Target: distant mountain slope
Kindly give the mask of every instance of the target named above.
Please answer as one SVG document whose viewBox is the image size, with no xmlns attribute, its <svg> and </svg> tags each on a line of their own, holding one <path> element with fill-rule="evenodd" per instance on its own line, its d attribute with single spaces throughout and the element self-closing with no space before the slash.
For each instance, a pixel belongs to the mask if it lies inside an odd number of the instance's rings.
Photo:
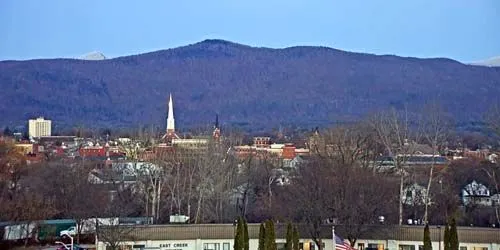
<svg viewBox="0 0 500 250">
<path fill-rule="evenodd" d="M 466 65 L 447 59 L 421 59 L 353 53 L 322 47 L 294 47 L 282 49 L 256 48 L 220 40 L 207 40 L 188 46 L 137 55 L 97 61 L 57 59 L 0 62 L 0 125 L 15 124 L 24 124 L 29 117 L 40 115 L 53 119 L 55 124 L 71 126 L 81 124 L 100 126 L 123 126 L 153 124 L 164 126 L 168 93 L 173 92 L 177 128 L 211 123 L 218 112 L 223 123 L 259 128 L 271 128 L 283 124 L 294 124 L 309 127 L 353 119 L 378 109 L 384 109 L 392 106 L 401 108 L 407 103 L 411 109 L 418 108 L 431 99 L 438 99 L 461 121 L 477 119 L 482 112 L 500 96 L 500 68 L 494 68 Z"/>
<path fill-rule="evenodd" d="M 498 57 L 493 57 L 485 60 L 472 63 L 470 64 L 474 65 L 477 65 L 493 67 L 500 67 L 500 56 L 496 56 Z"/>
<path fill-rule="evenodd" d="M 104 54 L 100 52 L 94 51 L 95 52 L 91 52 L 81 57 L 80 59 L 85 60 L 102 60 L 107 59 L 105 55 Z"/>
</svg>

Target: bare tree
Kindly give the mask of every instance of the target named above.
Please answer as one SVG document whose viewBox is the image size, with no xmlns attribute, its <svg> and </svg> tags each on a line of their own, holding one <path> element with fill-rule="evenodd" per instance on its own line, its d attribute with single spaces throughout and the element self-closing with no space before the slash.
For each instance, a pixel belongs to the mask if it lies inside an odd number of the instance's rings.
<svg viewBox="0 0 500 250">
<path fill-rule="evenodd" d="M 398 182 L 389 175 L 380 173 L 375 173 L 369 169 L 360 167 L 356 165 L 344 165 L 333 163 L 335 174 L 331 183 L 336 183 L 331 188 L 333 199 L 331 203 L 333 214 L 344 227 L 345 233 L 353 247 L 359 237 L 373 229 L 373 224 L 378 224 L 381 217 L 386 218 L 390 221 L 394 212 L 392 208 L 389 204 L 394 204 L 397 200 L 396 196 L 397 190 L 394 184 Z M 380 204 L 382 200 L 386 204 Z"/>
<path fill-rule="evenodd" d="M 195 182 L 196 166 L 194 163 L 197 156 L 198 152 L 192 149 L 175 148 L 174 151 L 164 163 L 163 167 L 165 170 L 165 178 L 167 178 L 165 182 L 167 191 L 168 191 L 170 203 L 170 214 L 176 213 L 179 214 L 184 214 L 192 218 L 191 205 Z"/>
<path fill-rule="evenodd" d="M 441 106 L 436 103 L 432 103 L 425 107 L 423 111 L 421 124 L 423 137 L 427 143 L 431 146 L 432 150 L 432 159 L 431 166 L 429 172 L 428 181 L 426 191 L 425 200 L 425 208 L 423 221 L 426 225 L 428 222 L 428 208 L 430 201 L 430 194 L 431 186 L 433 179 L 436 157 L 446 142 L 448 138 L 451 127 L 451 123 L 449 118 L 444 111 Z"/>
<path fill-rule="evenodd" d="M 394 169 L 399 173 L 399 225 L 401 225 L 403 221 L 403 197 L 405 178 L 405 171 L 404 166 L 409 156 L 413 155 L 415 150 L 414 145 L 414 141 L 418 141 L 418 134 L 412 133 L 412 130 L 410 126 L 410 121 L 407 110 L 403 113 L 399 112 L 394 109 L 388 112 L 382 112 L 373 116 L 369 121 L 376 134 L 379 141 L 383 146 L 386 152 L 393 159 Z"/>
<path fill-rule="evenodd" d="M 22 151 L 14 145 L 13 141 L 0 141 L 0 189 L 0 217 L 7 220 L 20 222 L 26 225 L 25 230 L 25 245 L 27 245 L 29 240 L 34 232 L 31 225 L 36 224 L 40 221 L 56 213 L 54 205 L 54 201 L 52 197 L 45 197 L 37 191 L 37 187 L 30 180 L 30 173 L 35 169 L 27 165 L 26 159 Z"/>
<path fill-rule="evenodd" d="M 197 206 L 195 216 L 195 223 L 207 221 L 223 221 L 223 204 L 228 204 L 231 192 L 235 185 L 235 181 L 237 172 L 235 159 L 228 154 L 229 145 L 224 142 L 218 142 L 214 140 L 210 140 L 205 150 L 197 158 L 195 162 L 196 166 L 196 173 L 195 177 L 197 185 L 195 185 L 197 200 L 196 202 Z"/>
<path fill-rule="evenodd" d="M 248 209 L 251 198 L 254 194 L 253 176 L 255 176 L 256 165 L 258 160 L 255 156 L 250 155 L 242 161 L 238 163 L 237 167 L 238 171 L 238 176 L 236 182 L 235 194 L 237 192 L 237 197 L 236 204 L 238 211 L 238 215 L 242 217 L 246 218 L 249 209 Z"/>
<path fill-rule="evenodd" d="M 159 165 L 159 161 L 153 161 L 153 163 L 147 162 L 141 162 L 135 163 L 136 166 L 135 173 L 137 180 L 136 187 L 136 191 L 144 196 L 146 201 L 145 208 L 147 216 L 151 215 L 153 219 L 153 223 L 157 222 L 159 218 L 159 211 L 161 194 L 163 186 L 165 179 L 164 177 L 165 173 L 163 168 Z"/>
<path fill-rule="evenodd" d="M 54 204 L 57 211 L 57 215 L 64 218 L 70 218 L 75 219 L 77 232 L 76 237 L 76 242 L 80 244 L 80 238 L 83 232 L 85 222 L 89 219 L 100 215 L 101 207 L 104 201 L 107 197 L 107 191 L 89 181 L 88 177 L 94 166 L 93 162 L 78 161 L 69 163 L 68 162 L 49 162 L 40 167 L 35 171 L 32 172 L 30 182 L 36 186 L 36 191 L 45 197 L 50 197 L 55 201 Z"/>
<path fill-rule="evenodd" d="M 281 209 L 277 212 L 295 221 L 301 222 L 306 224 L 309 235 L 319 248 L 321 250 L 322 246 L 321 229 L 326 220 L 333 217 L 333 212 L 330 204 L 332 192 L 329 188 L 331 187 L 331 182 L 332 170 L 319 158 L 314 158 L 306 164 L 299 166 L 293 176 L 291 184 L 282 192 L 279 198 L 281 205 Z"/>
<path fill-rule="evenodd" d="M 20 222 L 26 225 L 25 230 L 25 247 L 28 243 L 29 239 L 33 238 L 36 228 L 37 227 L 31 227 L 32 224 L 37 224 L 41 221 L 55 214 L 56 212 L 54 204 L 54 200 L 49 197 L 44 197 L 39 193 L 37 193 L 35 188 L 28 183 L 23 182 L 22 187 L 16 191 L 16 196 L 6 204 L 9 206 L 8 212 L 11 216 L 12 221 Z"/>
<path fill-rule="evenodd" d="M 134 210 L 128 205 L 135 198 L 130 189 L 119 189 L 111 198 L 107 203 L 102 205 L 105 216 L 106 216 L 112 219 L 103 221 L 96 218 L 95 221 L 96 234 L 98 239 L 106 244 L 111 250 L 119 250 L 124 241 L 133 239 L 132 232 L 135 226 L 124 225 L 120 224 L 119 218 L 128 216 Z"/>
<path fill-rule="evenodd" d="M 12 216 L 6 211 L 10 209 L 8 202 L 14 200 L 17 193 L 22 187 L 20 184 L 22 178 L 29 172 L 25 156 L 21 150 L 15 146 L 13 141 L 5 140 L 0 142 L 0 212 L 0 218 L 10 220 Z"/>
<path fill-rule="evenodd" d="M 205 214 L 212 214 L 209 219 L 209 221 L 214 221 L 222 223 L 222 222 L 231 221 L 235 218 L 233 211 L 229 210 L 231 196 L 233 191 L 236 187 L 237 171 L 237 159 L 229 153 L 229 148 L 234 144 L 230 137 L 229 140 L 222 141 L 213 145 L 214 149 L 214 157 L 218 166 L 214 166 L 213 182 L 214 184 L 213 191 L 207 200 L 207 204 L 212 204 L 205 207 Z"/>
<path fill-rule="evenodd" d="M 386 205 L 396 201 L 396 190 L 392 176 L 374 172 L 370 169 L 362 166 L 358 163 L 350 165 L 345 165 L 335 159 L 316 157 L 306 164 L 300 166 L 291 183 L 280 197 L 280 201 L 285 203 L 279 206 L 282 211 L 284 206 L 290 208 L 287 212 L 288 216 L 297 221 L 305 222 L 308 226 L 310 236 L 318 246 L 322 246 L 321 229 L 328 219 L 335 218 L 343 227 L 352 246 L 360 236 L 374 229 L 373 224 L 378 223 L 380 216 L 389 217 L 394 213 L 390 206 L 380 204 L 382 199 Z"/>
<path fill-rule="evenodd" d="M 324 142 L 323 147 L 325 148 L 318 152 L 318 156 L 334 159 L 341 164 L 346 165 L 360 164 L 361 166 L 368 167 L 378 156 L 381 150 L 380 145 L 377 141 L 376 135 L 368 124 L 362 123 L 355 123 L 357 124 L 347 125 L 331 128 L 326 130 L 320 135 L 323 139 Z"/>
<path fill-rule="evenodd" d="M 485 173 L 489 179 L 492 187 L 493 187 L 494 192 L 496 195 L 500 195 L 500 167 L 496 164 L 487 164 L 487 165 L 482 168 L 482 169 Z M 499 226 L 500 224 L 500 206 L 499 201 L 493 201 L 493 206 L 495 213 L 496 221 Z"/>
<path fill-rule="evenodd" d="M 112 219 L 105 222 L 102 222 L 96 219 L 96 232 L 98 240 L 103 242 L 112 250 L 116 250 L 121 249 L 121 245 L 122 245 L 124 241 L 129 240 L 133 238 L 132 232 L 134 228 L 134 226 L 120 224 L 118 215 L 117 217 L 112 217 Z"/>
</svg>

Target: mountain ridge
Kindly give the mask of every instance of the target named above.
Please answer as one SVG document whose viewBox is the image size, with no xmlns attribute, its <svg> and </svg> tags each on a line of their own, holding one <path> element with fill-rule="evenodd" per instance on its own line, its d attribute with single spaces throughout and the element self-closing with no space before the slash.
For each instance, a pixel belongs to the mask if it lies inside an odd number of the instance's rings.
<svg viewBox="0 0 500 250">
<path fill-rule="evenodd" d="M 0 118 L 0 125 L 24 124 L 27 119 L 39 115 L 51 118 L 61 126 L 74 126 L 80 124 L 89 124 L 97 126 L 135 126 L 139 124 L 153 124 L 163 128 L 166 112 L 166 100 L 168 93 L 173 92 L 178 127 L 187 127 L 210 123 L 218 112 L 223 123 L 253 129 L 268 129 L 284 124 L 309 127 L 358 119 L 374 111 L 392 107 L 401 108 L 406 105 L 412 110 L 416 110 L 430 100 L 439 100 L 460 121 L 474 121 L 495 101 L 500 92 L 500 69 L 469 65 L 447 58 L 419 58 L 349 52 L 326 47 L 298 46 L 278 49 L 255 47 L 217 39 L 211 39 L 180 47 L 133 55 L 94 61 L 71 59 L 40 59 L 21 61 L 0 61 L 0 84 L 5 91 L 0 94 Z"/>
<path fill-rule="evenodd" d="M 470 63 L 466 63 L 447 57 L 425 57 L 403 56 L 395 54 L 379 54 L 363 52 L 350 51 L 338 49 L 326 46 L 302 45 L 297 45 L 285 47 L 275 48 L 263 46 L 252 46 L 221 39 L 206 39 L 201 41 L 185 45 L 169 48 L 135 54 L 125 55 L 115 57 L 111 58 L 107 58 L 102 52 L 96 51 L 90 52 L 78 58 L 67 58 L 63 57 L 59 58 L 39 58 L 18 60 L 12 59 L 4 60 L 0 60 L 0 62 L 22 62 L 29 61 L 52 60 L 85 60 L 84 57 L 91 54 L 99 54 L 105 57 L 105 59 L 115 59 L 127 57 L 140 56 L 150 54 L 154 54 L 174 50 L 193 47 L 201 45 L 205 45 L 209 44 L 218 45 L 233 46 L 250 49 L 282 50 L 305 49 L 324 49 L 344 53 L 372 56 L 389 57 L 395 57 L 408 59 L 429 60 L 447 60 L 466 65 L 487 66 L 485 65 Z M 500 57 L 493 57 L 479 62 L 487 61 L 487 60 L 500 58 Z"/>
</svg>

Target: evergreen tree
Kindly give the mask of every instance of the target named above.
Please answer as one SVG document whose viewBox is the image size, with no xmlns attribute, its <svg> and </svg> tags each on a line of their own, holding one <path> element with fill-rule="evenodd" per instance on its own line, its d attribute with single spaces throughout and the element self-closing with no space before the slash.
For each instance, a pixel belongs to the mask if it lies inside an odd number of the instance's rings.
<svg viewBox="0 0 500 250">
<path fill-rule="evenodd" d="M 249 240 L 248 227 L 246 219 L 243 219 L 243 235 L 242 239 L 243 241 L 243 245 L 242 250 L 249 250 Z"/>
<path fill-rule="evenodd" d="M 260 226 L 259 233 L 259 237 L 258 250 L 265 250 L 265 240 L 266 236 L 264 223 L 261 223 Z"/>
<path fill-rule="evenodd" d="M 448 223 L 445 225 L 444 236 L 444 250 L 450 250 L 450 231 Z"/>
<path fill-rule="evenodd" d="M 293 241 L 292 239 L 293 245 L 293 250 L 299 250 L 300 248 L 300 238 L 299 233 L 297 227 L 294 227 L 293 230 Z"/>
<path fill-rule="evenodd" d="M 286 233 L 286 237 L 285 250 L 293 250 L 293 231 L 291 223 L 288 223 Z"/>
<path fill-rule="evenodd" d="M 272 220 L 268 220 L 266 223 L 266 229 L 265 227 L 266 235 L 265 246 L 265 250 L 277 250 L 276 240 L 275 233 L 274 224 Z"/>
<path fill-rule="evenodd" d="M 423 244 L 423 250 L 432 250 L 432 245 L 430 235 L 430 231 L 429 226 L 427 223 L 424 229 Z"/>
<path fill-rule="evenodd" d="M 233 244 L 234 250 L 242 250 L 244 246 L 243 241 L 243 223 L 241 217 L 237 219 L 237 227 L 235 236 L 234 241 L 234 246 Z"/>
<path fill-rule="evenodd" d="M 448 250 L 458 250 L 459 248 L 459 243 L 458 238 L 457 227 L 455 218 L 451 218 L 449 236 L 449 241 L 450 249 Z"/>
</svg>

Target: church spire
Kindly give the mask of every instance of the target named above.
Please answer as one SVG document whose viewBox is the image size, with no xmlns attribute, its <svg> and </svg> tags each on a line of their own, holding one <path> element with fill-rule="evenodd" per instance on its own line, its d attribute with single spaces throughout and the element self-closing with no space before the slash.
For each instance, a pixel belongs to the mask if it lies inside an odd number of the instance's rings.
<svg viewBox="0 0 500 250">
<path fill-rule="evenodd" d="M 218 114 L 216 114 L 215 122 L 214 126 L 213 137 L 216 141 L 219 141 L 219 139 L 221 135 L 220 126 L 219 128 L 219 123 Z"/>
<path fill-rule="evenodd" d="M 168 108 L 167 126 L 167 133 L 171 133 L 175 132 L 175 121 L 174 117 L 173 108 L 172 94 L 171 93 L 169 97 Z"/>
<path fill-rule="evenodd" d="M 214 123 L 214 128 L 217 129 L 219 128 L 219 123 L 218 114 L 216 114 L 215 125 Z"/>
</svg>

